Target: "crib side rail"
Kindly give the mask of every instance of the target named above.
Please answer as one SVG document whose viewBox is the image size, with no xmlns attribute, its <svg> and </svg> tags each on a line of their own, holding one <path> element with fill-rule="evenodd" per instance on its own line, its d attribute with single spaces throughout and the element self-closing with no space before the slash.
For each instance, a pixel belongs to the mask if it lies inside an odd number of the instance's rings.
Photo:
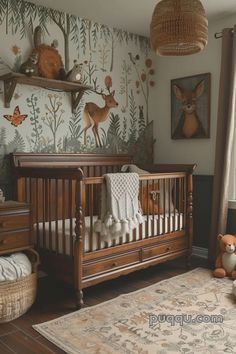
<svg viewBox="0 0 236 354">
<path fill-rule="evenodd" d="M 79 168 L 72 168 L 68 167 L 64 168 L 54 167 L 48 167 L 44 168 L 40 167 L 22 167 L 18 166 L 20 167 L 15 167 L 15 173 L 17 178 L 25 177 L 40 178 L 45 178 L 43 177 L 59 179 L 60 178 L 70 178 L 72 179 L 83 178 L 83 173 L 81 169 Z"/>
<path fill-rule="evenodd" d="M 142 181 L 149 180 L 158 179 L 175 178 L 186 177 L 186 173 L 184 172 L 176 172 L 174 173 L 152 173 L 139 175 L 139 180 Z M 102 176 L 100 177 L 88 177 L 84 178 L 84 184 L 88 185 L 95 184 L 99 184 L 103 183 L 104 179 L 104 177 Z"/>
<path fill-rule="evenodd" d="M 198 166 L 195 164 L 166 164 L 161 163 L 157 164 L 153 164 L 142 166 L 141 167 L 147 170 L 152 173 L 172 173 L 173 171 L 180 172 L 184 172 L 188 174 L 192 174 L 196 168 Z"/>
</svg>

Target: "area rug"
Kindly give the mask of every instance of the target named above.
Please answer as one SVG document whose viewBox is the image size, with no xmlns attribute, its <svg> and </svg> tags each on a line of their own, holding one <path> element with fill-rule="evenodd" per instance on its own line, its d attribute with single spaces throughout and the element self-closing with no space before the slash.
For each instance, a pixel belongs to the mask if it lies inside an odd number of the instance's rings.
<svg viewBox="0 0 236 354">
<path fill-rule="evenodd" d="M 154 354 L 181 353 L 188 354 L 199 353 L 210 354 L 236 353 L 236 301 L 232 294 L 232 279 L 217 279 L 212 277 L 212 271 L 202 268 L 197 269 L 169 279 L 135 292 L 123 295 L 104 303 L 83 309 L 57 319 L 33 326 L 43 336 L 67 353 L 72 354 Z"/>
</svg>

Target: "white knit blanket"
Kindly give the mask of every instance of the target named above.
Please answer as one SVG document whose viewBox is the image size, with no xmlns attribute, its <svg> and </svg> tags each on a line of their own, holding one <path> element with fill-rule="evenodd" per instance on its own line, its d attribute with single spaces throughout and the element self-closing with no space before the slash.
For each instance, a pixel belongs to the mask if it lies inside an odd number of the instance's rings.
<svg viewBox="0 0 236 354">
<path fill-rule="evenodd" d="M 138 196 L 139 192 L 139 177 L 137 173 L 112 173 L 104 175 L 105 179 L 102 189 L 101 198 L 101 209 L 100 218 L 95 222 L 94 227 L 95 232 L 99 232 L 104 240 L 111 240 L 129 233 L 141 223 L 143 223 L 143 218 L 140 212 Z"/>
</svg>

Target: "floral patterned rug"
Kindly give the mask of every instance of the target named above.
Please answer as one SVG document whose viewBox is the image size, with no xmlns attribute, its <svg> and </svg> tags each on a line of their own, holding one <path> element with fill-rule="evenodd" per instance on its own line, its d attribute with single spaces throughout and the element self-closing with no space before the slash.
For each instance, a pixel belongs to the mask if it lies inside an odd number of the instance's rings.
<svg viewBox="0 0 236 354">
<path fill-rule="evenodd" d="M 176 353 L 191 354 L 200 353 L 209 354 L 236 353 L 236 300 L 232 294 L 232 280 L 227 278 L 223 279 L 213 278 L 210 270 L 199 268 L 181 275 L 165 280 L 139 291 L 123 295 L 104 303 L 81 310 L 48 322 L 33 326 L 43 336 L 68 353 L 73 354 L 158 354 Z"/>
</svg>

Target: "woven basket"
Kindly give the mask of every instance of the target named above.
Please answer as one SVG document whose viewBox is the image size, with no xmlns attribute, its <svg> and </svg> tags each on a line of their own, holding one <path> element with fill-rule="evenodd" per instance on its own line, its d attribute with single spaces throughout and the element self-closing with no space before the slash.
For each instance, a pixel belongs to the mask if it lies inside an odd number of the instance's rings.
<svg viewBox="0 0 236 354">
<path fill-rule="evenodd" d="M 17 318 L 26 312 L 31 306 L 34 302 L 36 297 L 37 287 L 37 273 L 38 257 L 35 251 L 31 250 L 29 252 L 36 256 L 34 260 L 30 257 L 31 258 L 33 273 L 26 277 L 24 277 L 15 281 L 8 281 L 0 283 L 0 323 L 7 322 Z"/>
</svg>

